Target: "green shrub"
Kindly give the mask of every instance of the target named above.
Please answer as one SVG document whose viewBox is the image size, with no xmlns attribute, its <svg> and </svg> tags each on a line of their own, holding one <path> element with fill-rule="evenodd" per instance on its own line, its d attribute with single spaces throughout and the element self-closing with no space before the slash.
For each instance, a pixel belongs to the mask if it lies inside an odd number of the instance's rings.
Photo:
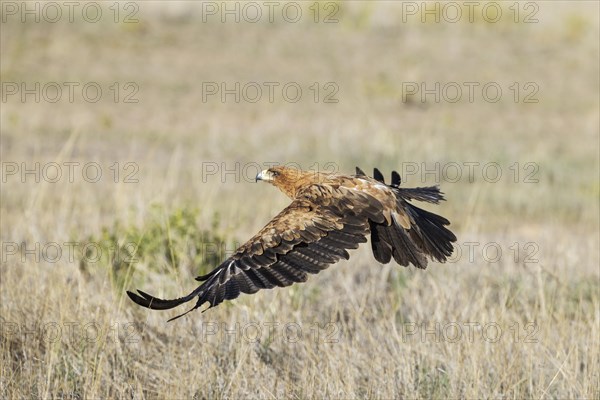
<svg viewBox="0 0 600 400">
<path fill-rule="evenodd" d="M 200 210 L 192 208 L 180 208 L 167 213 L 161 206 L 153 206 L 143 226 L 115 222 L 111 228 L 103 228 L 99 235 L 91 235 L 85 240 L 80 252 L 79 266 L 86 273 L 107 271 L 116 290 L 121 290 L 135 270 L 140 272 L 174 273 L 184 269 L 193 276 L 205 274 L 220 264 L 235 249 L 232 244 L 228 246 L 225 237 L 218 233 L 218 215 L 214 216 L 210 229 L 201 229 L 196 222 Z"/>
</svg>

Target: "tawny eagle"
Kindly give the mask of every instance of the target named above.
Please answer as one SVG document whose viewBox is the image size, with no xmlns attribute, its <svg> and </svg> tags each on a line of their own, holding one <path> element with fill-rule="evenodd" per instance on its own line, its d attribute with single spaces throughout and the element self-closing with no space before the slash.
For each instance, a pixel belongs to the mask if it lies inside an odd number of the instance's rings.
<svg viewBox="0 0 600 400">
<path fill-rule="evenodd" d="M 400 188 L 400 174 L 392 172 L 390 185 L 385 184 L 383 176 L 377 168 L 372 179 L 357 167 L 355 175 L 328 174 L 278 166 L 260 172 L 255 180 L 271 183 L 292 199 L 291 203 L 230 257 L 208 274 L 195 279 L 203 283 L 186 296 L 171 300 L 160 299 L 138 290 L 138 294 L 127 292 L 130 298 L 139 305 L 156 310 L 170 309 L 198 297 L 195 306 L 178 318 L 208 302 L 211 309 L 225 300 L 235 299 L 242 293 L 252 294 L 262 289 L 288 286 L 296 282 L 305 282 L 310 274 L 318 273 L 343 258 L 349 259 L 348 249 L 355 249 L 371 235 L 371 245 L 375 259 L 381 263 L 389 263 L 392 259 L 401 266 L 413 265 L 425 269 L 429 258 L 443 263 L 452 253 L 456 236 L 444 226 L 450 224 L 446 218 L 417 207 L 408 201 L 415 200 L 437 204 L 444 199 L 438 187 Z"/>
</svg>

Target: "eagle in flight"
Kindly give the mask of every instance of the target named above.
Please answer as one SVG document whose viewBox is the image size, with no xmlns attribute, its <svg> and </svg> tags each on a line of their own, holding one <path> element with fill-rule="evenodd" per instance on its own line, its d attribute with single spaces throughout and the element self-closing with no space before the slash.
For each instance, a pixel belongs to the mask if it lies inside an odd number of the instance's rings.
<svg viewBox="0 0 600 400">
<path fill-rule="evenodd" d="M 390 185 L 386 184 L 380 170 L 374 169 L 374 178 L 369 177 L 357 166 L 355 176 L 307 171 L 281 166 L 276 166 L 260 172 L 255 180 L 267 182 L 278 188 L 293 201 L 253 237 L 211 272 L 195 279 L 203 283 L 186 296 L 171 300 L 158 299 L 138 289 L 138 294 L 126 292 L 137 305 L 156 310 L 170 309 L 197 298 L 195 306 L 187 312 L 169 320 L 178 318 L 208 302 L 210 309 L 227 300 L 235 299 L 242 293 L 252 294 L 262 289 L 288 286 L 296 282 L 305 282 L 310 274 L 315 274 L 342 259 L 349 259 L 348 249 L 356 249 L 370 234 L 372 251 L 377 261 L 386 265 L 392 259 L 401 266 L 412 264 L 418 268 L 425 269 L 429 258 L 443 263 L 452 253 L 456 236 L 444 226 L 451 224 L 447 219 L 411 204 L 410 199 L 437 204 L 444 198 L 438 187 L 400 188 L 400 174 L 392 172 Z"/>
</svg>

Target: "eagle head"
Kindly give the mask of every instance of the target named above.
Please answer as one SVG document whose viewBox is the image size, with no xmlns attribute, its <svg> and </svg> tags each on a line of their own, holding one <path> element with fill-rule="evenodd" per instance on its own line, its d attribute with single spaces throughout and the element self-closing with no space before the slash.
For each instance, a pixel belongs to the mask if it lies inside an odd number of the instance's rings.
<svg viewBox="0 0 600 400">
<path fill-rule="evenodd" d="M 297 190 L 311 183 L 315 178 L 315 172 L 307 172 L 296 168 L 281 166 L 275 166 L 260 172 L 256 177 L 256 181 L 262 181 L 267 182 L 275 186 L 293 200 L 296 196 Z"/>
</svg>

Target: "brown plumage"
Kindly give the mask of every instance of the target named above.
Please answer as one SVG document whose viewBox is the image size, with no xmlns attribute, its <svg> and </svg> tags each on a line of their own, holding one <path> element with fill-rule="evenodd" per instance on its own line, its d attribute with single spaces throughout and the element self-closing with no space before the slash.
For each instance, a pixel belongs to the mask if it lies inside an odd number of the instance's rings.
<svg viewBox="0 0 600 400">
<path fill-rule="evenodd" d="M 189 312 L 208 302 L 211 308 L 226 300 L 236 299 L 241 293 L 254 293 L 261 289 L 286 286 L 307 280 L 309 275 L 317 273 L 340 260 L 349 258 L 348 249 L 355 249 L 371 235 L 371 244 L 375 260 L 386 264 L 393 259 L 402 266 L 414 265 L 419 268 L 426 268 L 428 257 L 442 263 L 452 254 L 455 235 L 444 226 L 450 225 L 447 219 L 412 205 L 409 200 L 423 201 L 436 204 L 444 199 L 438 187 L 400 188 L 400 175 L 393 171 L 391 185 L 386 185 L 380 170 L 374 169 L 374 178 L 368 177 L 357 167 L 355 176 L 309 172 L 284 167 L 273 167 L 260 173 L 256 179 L 271 183 L 292 199 L 291 203 L 237 251 L 209 274 L 195 278 L 203 283 L 186 297 L 170 300 L 159 299 L 138 290 L 139 295 L 128 291 L 129 297 L 139 305 L 152 309 L 170 309 L 198 297 L 196 304 Z"/>
</svg>

